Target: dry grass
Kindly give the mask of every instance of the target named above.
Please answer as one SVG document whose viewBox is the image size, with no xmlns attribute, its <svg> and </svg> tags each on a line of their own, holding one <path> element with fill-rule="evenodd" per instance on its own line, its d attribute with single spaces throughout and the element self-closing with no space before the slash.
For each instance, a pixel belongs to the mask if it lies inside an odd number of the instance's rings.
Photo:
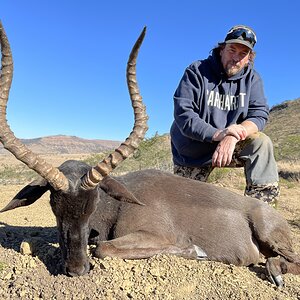
<svg viewBox="0 0 300 300">
<path fill-rule="evenodd" d="M 295 181 L 299 182 L 300 180 L 300 161 L 298 160 L 294 160 L 296 161 L 280 161 L 278 164 L 278 166 L 279 176 L 284 179 L 290 181 Z"/>
<path fill-rule="evenodd" d="M 294 161 L 279 161 L 278 164 L 278 169 L 281 171 L 299 172 L 300 172 L 300 160 L 296 160 Z"/>
</svg>

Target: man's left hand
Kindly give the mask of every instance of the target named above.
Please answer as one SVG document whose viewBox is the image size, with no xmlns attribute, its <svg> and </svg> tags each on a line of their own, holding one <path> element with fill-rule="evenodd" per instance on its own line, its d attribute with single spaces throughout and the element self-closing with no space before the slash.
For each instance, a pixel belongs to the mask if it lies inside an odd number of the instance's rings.
<svg viewBox="0 0 300 300">
<path fill-rule="evenodd" d="M 228 135 L 223 138 L 219 143 L 212 157 L 212 166 L 215 167 L 225 167 L 229 165 L 232 159 L 232 158 L 236 144 L 239 140 L 236 137 Z"/>
</svg>

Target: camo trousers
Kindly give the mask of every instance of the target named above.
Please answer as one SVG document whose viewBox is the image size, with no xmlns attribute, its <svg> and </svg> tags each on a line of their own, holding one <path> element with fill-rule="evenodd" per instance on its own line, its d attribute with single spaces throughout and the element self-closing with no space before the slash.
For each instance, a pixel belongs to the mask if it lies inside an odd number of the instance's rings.
<svg viewBox="0 0 300 300">
<path fill-rule="evenodd" d="M 273 146 L 271 141 L 268 136 L 260 132 L 250 136 L 245 140 L 237 143 L 231 163 L 228 167 L 243 167 L 246 179 L 246 187 L 244 193 L 247 196 L 259 199 L 267 203 L 271 206 L 275 208 L 277 207 L 280 190 L 278 183 L 279 180 L 276 162 L 273 153 Z M 193 167 L 174 165 L 174 174 L 192 179 L 206 182 L 214 167 L 211 165 L 207 165 L 199 167 Z"/>
</svg>

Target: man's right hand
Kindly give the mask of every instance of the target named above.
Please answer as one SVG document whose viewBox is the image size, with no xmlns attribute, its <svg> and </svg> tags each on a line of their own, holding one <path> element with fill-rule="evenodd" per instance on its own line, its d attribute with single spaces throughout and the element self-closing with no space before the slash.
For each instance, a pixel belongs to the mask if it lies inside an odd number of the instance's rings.
<svg viewBox="0 0 300 300">
<path fill-rule="evenodd" d="M 243 125 L 237 124 L 233 124 L 228 127 L 222 130 L 218 130 L 214 135 L 213 137 L 213 141 L 221 141 L 227 136 L 231 136 L 235 137 L 238 141 L 243 140 L 247 137 L 248 134 L 246 129 Z"/>
</svg>

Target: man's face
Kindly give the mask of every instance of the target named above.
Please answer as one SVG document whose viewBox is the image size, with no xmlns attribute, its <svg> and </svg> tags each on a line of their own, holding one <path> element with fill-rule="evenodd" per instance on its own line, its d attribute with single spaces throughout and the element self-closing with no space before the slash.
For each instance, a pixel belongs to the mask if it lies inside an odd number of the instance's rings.
<svg viewBox="0 0 300 300">
<path fill-rule="evenodd" d="M 226 44 L 224 48 L 220 50 L 221 62 L 225 71 L 228 76 L 229 77 L 230 77 L 236 74 L 241 70 L 248 64 L 249 60 L 250 50 L 247 46 L 235 43 L 231 44 Z"/>
</svg>

